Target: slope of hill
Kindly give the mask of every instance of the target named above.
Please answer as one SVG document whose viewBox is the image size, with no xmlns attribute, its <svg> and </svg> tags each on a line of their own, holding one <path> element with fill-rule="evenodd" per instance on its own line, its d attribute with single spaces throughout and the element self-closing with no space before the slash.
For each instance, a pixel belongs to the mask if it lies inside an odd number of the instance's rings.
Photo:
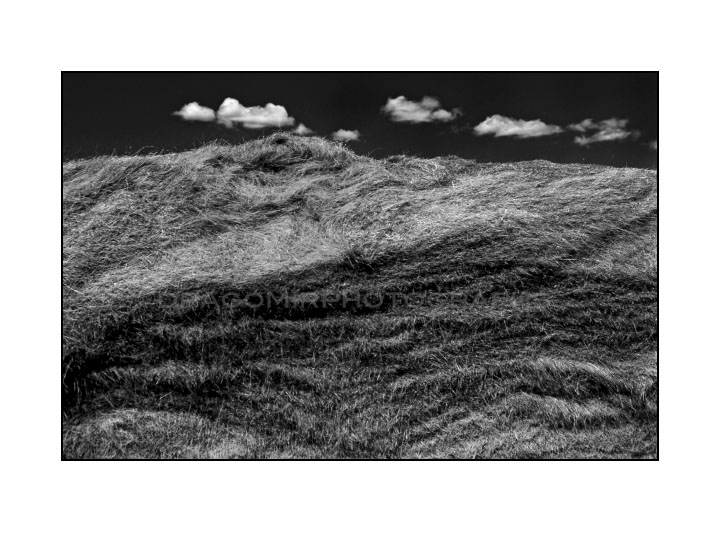
<svg viewBox="0 0 720 538">
<path fill-rule="evenodd" d="M 533 162 L 488 164 L 453 158 L 419 159 L 402 156 L 375 161 L 329 141 L 278 134 L 238 146 L 211 145 L 180 154 L 97 158 L 66 163 L 63 168 L 63 454 L 65 458 L 648 458 L 657 456 L 657 176 L 650 170 Z"/>
</svg>

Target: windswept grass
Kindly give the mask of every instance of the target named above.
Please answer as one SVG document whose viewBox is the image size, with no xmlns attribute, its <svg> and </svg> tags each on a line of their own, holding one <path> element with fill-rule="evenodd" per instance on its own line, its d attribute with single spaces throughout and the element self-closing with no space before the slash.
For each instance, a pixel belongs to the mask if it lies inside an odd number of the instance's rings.
<svg viewBox="0 0 720 538">
<path fill-rule="evenodd" d="M 63 165 L 63 368 L 64 458 L 248 457 L 253 458 L 414 458 L 418 457 L 543 458 L 651 458 L 657 455 L 657 180 L 655 171 L 545 162 L 486 164 L 455 158 L 418 159 L 404 156 L 375 160 L 323 139 L 279 134 L 238 146 L 212 145 L 179 154 L 96 158 Z"/>
</svg>

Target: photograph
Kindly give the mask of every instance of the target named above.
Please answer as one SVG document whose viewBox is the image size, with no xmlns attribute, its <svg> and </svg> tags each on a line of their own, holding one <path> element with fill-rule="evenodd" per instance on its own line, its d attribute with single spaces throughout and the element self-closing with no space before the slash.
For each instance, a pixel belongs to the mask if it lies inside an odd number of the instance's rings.
<svg viewBox="0 0 720 538">
<path fill-rule="evenodd" d="M 330 2 L 128 2 L 118 5 L 74 1 L 10 5 L 2 40 L 5 45 L 3 240 L 3 412 L 3 537 L 326 538 L 609 538 L 713 535 L 718 436 L 714 424 L 717 343 L 717 181 L 713 180 L 716 22 L 709 5 L 691 1 L 683 10 L 643 0 L 584 5 L 566 1 L 498 3 L 375 1 L 342 5 Z"/>
<path fill-rule="evenodd" d="M 659 460 L 658 196 L 659 71 L 62 71 L 61 78 L 61 277 L 60 460 Z"/>
</svg>

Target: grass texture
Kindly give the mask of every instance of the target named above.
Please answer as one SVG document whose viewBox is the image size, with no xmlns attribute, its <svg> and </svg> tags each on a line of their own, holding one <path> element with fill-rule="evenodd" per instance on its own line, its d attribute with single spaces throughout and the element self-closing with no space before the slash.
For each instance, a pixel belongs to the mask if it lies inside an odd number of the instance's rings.
<svg viewBox="0 0 720 538">
<path fill-rule="evenodd" d="M 657 175 L 653 170 L 542 162 L 490 164 L 449 157 L 426 159 L 398 156 L 380 160 L 355 154 L 340 143 L 279 133 L 240 145 L 213 144 L 178 154 L 100 157 L 63 164 L 63 458 L 656 458 L 657 448 Z"/>
</svg>

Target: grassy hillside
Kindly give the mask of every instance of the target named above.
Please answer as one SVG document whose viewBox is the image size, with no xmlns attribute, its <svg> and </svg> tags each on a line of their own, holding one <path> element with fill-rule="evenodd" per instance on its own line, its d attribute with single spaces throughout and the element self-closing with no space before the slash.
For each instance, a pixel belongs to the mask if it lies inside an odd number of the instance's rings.
<svg viewBox="0 0 720 538">
<path fill-rule="evenodd" d="M 489 165 L 455 158 L 419 159 L 401 156 L 377 161 L 325 140 L 278 134 L 238 146 L 211 145 L 180 154 L 99 158 L 65 163 L 63 170 L 63 456 L 67 458 L 447 458 L 643 458 L 657 455 L 657 176 L 652 170 L 530 162 Z"/>
</svg>

